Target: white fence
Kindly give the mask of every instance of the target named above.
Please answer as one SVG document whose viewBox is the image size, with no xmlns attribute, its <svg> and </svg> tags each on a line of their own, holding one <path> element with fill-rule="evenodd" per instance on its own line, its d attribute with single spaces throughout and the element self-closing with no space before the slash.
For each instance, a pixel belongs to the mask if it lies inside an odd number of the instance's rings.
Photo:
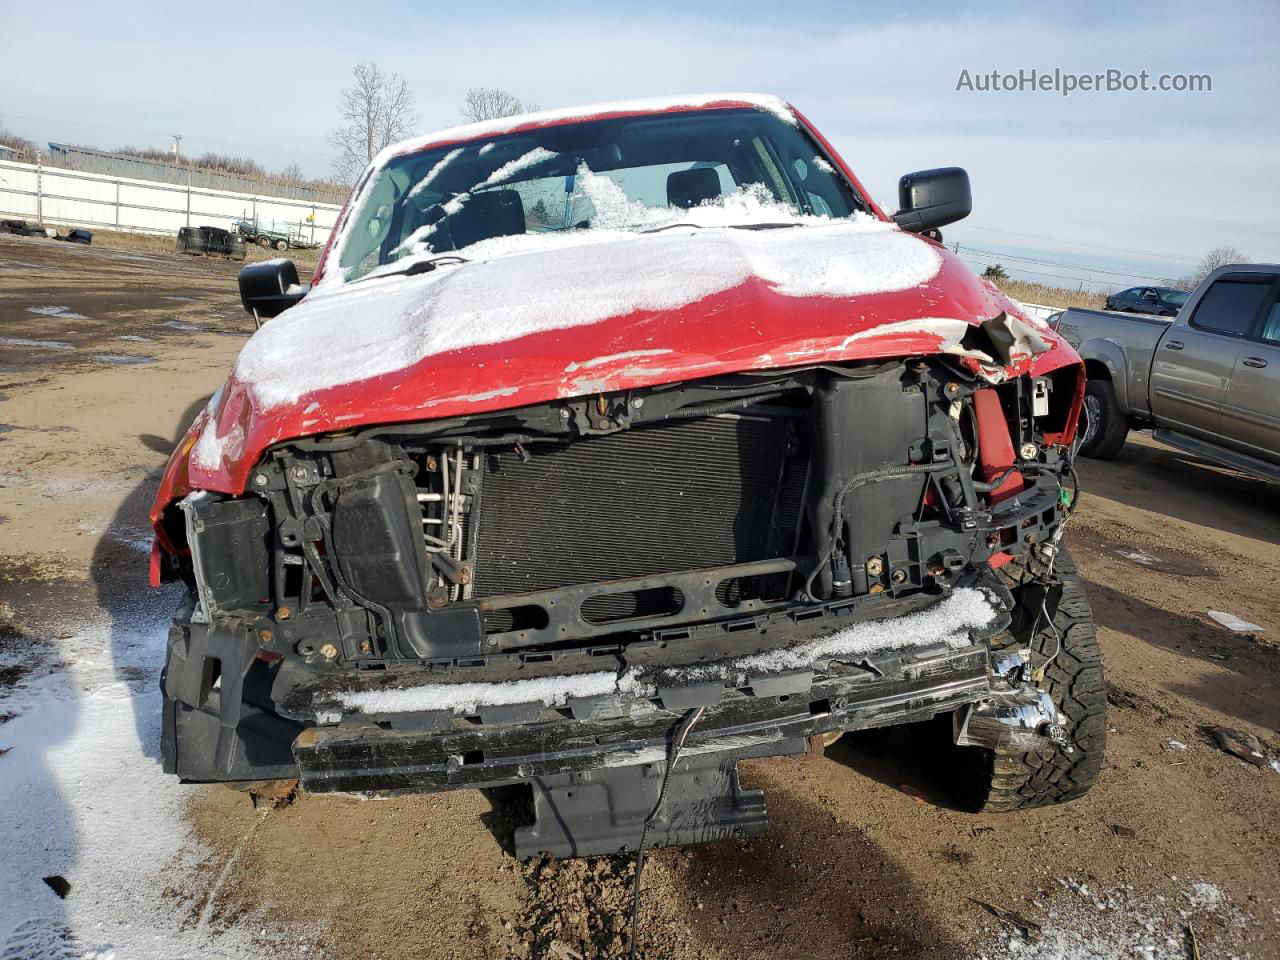
<svg viewBox="0 0 1280 960">
<path fill-rule="evenodd" d="M 0 216 L 40 223 L 158 234 L 176 234 L 181 227 L 207 225 L 230 229 L 232 221 L 242 218 L 288 225 L 309 241 L 324 244 L 341 208 L 336 205 L 162 183 L 0 160 Z"/>
</svg>

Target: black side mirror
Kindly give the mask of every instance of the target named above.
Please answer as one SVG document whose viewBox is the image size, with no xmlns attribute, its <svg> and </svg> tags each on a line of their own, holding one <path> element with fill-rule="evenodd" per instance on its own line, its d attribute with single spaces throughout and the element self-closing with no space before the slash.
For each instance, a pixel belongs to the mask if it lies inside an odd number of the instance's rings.
<svg viewBox="0 0 1280 960">
<path fill-rule="evenodd" d="M 300 286 L 296 265 L 287 259 L 274 259 L 249 265 L 241 269 L 238 276 L 238 283 L 242 304 L 245 310 L 254 316 L 259 325 L 262 319 L 275 317 L 301 300 L 309 290 Z"/>
<path fill-rule="evenodd" d="M 958 166 L 917 172 L 904 175 L 899 182 L 899 210 L 892 219 L 906 232 L 920 233 L 958 221 L 969 215 L 972 209 L 972 203 L 969 179 L 966 171 Z"/>
</svg>

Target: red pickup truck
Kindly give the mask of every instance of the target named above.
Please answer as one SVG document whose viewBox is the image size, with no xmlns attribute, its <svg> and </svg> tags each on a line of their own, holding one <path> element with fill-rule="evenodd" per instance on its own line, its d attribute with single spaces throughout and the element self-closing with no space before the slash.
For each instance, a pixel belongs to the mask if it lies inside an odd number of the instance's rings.
<svg viewBox="0 0 1280 960">
<path fill-rule="evenodd" d="M 359 179 L 308 288 L 285 259 L 243 269 L 241 300 L 264 323 L 170 460 L 154 505 L 153 582 L 183 582 L 163 676 L 165 769 L 189 781 L 299 780 L 304 791 L 381 794 L 528 783 L 536 817 L 514 837 L 517 854 L 583 855 L 757 833 L 768 825 L 761 794 L 740 787 L 738 760 L 797 752 L 847 730 L 936 720 L 947 783 L 973 809 L 1003 810 L 1066 800 L 1086 792 L 1103 762 L 1105 691 L 1089 605 L 1060 536 L 1078 498 L 1072 446 L 1084 387 L 1082 363 L 1065 341 L 974 275 L 939 243 L 938 229 L 970 212 L 969 178 L 956 167 L 903 176 L 897 213 L 880 209 L 825 138 L 792 106 L 770 97 L 725 94 L 537 113 L 442 131 L 386 150 Z"/>
</svg>

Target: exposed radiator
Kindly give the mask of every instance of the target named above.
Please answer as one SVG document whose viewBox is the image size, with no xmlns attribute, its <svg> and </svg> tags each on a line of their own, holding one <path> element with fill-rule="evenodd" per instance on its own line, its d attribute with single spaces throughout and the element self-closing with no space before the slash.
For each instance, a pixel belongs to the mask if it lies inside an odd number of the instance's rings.
<svg viewBox="0 0 1280 960">
<path fill-rule="evenodd" d="M 801 500 L 797 489 L 804 479 L 794 456 L 788 459 L 790 418 L 725 415 L 644 427 L 558 446 L 530 445 L 528 463 L 513 452 L 489 454 L 481 487 L 474 572 L 474 596 L 483 597 L 758 560 L 791 553 Z"/>
</svg>

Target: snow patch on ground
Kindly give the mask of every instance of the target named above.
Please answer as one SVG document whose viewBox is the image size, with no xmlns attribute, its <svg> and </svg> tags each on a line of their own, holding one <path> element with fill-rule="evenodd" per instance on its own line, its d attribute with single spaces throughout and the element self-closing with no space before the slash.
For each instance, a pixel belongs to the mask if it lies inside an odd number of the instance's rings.
<svg viewBox="0 0 1280 960">
<path fill-rule="evenodd" d="M 255 946 L 248 924 L 213 930 L 198 918 L 194 924 L 179 901 L 161 892 L 195 883 L 196 867 L 212 854 L 194 842 L 182 817 L 182 806 L 195 789 L 162 772 L 159 759 L 160 694 L 156 684 L 173 596 L 164 593 L 114 616 L 97 610 L 93 618 L 48 627 L 57 637 L 55 662 L 4 693 L 0 708 L 16 716 L 0 727 L 0 937 L 0 956 L 25 960 L 52 958 L 158 960 L 191 957 L 245 960 L 269 954 Z M 63 900 L 44 882 L 45 877 L 63 877 L 71 886 Z"/>
<path fill-rule="evenodd" d="M 1158 562 L 1158 559 L 1138 549 L 1118 548 L 1116 551 L 1119 555 L 1136 563 L 1146 566 L 1150 566 Z"/>
<path fill-rule="evenodd" d="M 1201 881 L 1193 884 L 1191 890 L 1187 893 L 1187 897 L 1194 907 L 1210 910 L 1218 910 L 1223 904 L 1224 898 L 1220 889 L 1212 883 Z"/>
<path fill-rule="evenodd" d="M 638 312 L 672 310 L 736 287 L 755 276 L 780 295 L 846 297 L 911 288 L 929 281 L 942 265 L 939 255 L 926 244 L 888 224 L 864 217 L 797 228 L 756 231 L 704 229 L 638 235 L 628 231 L 586 230 L 568 234 L 506 237 L 485 241 L 466 250 L 473 262 L 414 277 L 366 278 L 323 296 L 315 293 L 259 330 L 245 347 L 236 365 L 235 378 L 249 385 L 261 410 L 291 403 L 310 392 L 399 371 L 435 354 L 513 340 L 527 335 L 582 326 Z M 342 343 L 342 350 L 317 350 L 323 343 Z"/>
<path fill-rule="evenodd" d="M 142 365 L 156 362 L 156 358 L 148 356 L 139 355 L 101 354 L 94 357 L 96 362 L 108 365 Z"/>
<path fill-rule="evenodd" d="M 977 960 L 1184 960 L 1191 956 L 1187 924 L 1195 924 L 1201 956 L 1238 957 L 1223 943 L 1206 942 L 1211 930 L 1214 939 L 1244 927 L 1245 915 L 1230 905 L 1213 884 L 1198 881 L 1182 894 L 1189 907 L 1158 894 L 1151 898 L 1137 898 L 1130 887 L 1099 891 L 1073 879 L 1058 879 L 1069 894 L 1040 898 L 1018 914 L 1041 925 L 1040 936 L 1027 937 L 1005 926 L 992 927 L 992 944 L 977 953 Z"/>
<path fill-rule="evenodd" d="M 63 350 L 71 350 L 75 349 L 73 344 L 63 341 L 7 337 L 0 337 L 0 345 L 31 348 L 36 349 Z"/>
<path fill-rule="evenodd" d="M 86 320 L 90 318 L 75 312 L 64 306 L 37 306 L 27 308 L 27 312 L 38 315 L 71 320 Z"/>
</svg>

